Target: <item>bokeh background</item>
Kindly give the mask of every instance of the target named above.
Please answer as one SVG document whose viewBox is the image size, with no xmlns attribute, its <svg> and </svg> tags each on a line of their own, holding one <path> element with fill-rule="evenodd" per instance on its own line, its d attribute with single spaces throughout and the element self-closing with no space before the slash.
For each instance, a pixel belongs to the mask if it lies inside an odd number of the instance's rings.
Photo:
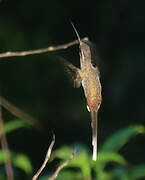
<svg viewBox="0 0 145 180">
<path fill-rule="evenodd" d="M 81 37 L 87 37 L 96 44 L 98 55 L 101 61 L 101 80 L 103 91 L 103 101 L 99 113 L 99 117 L 98 138 L 100 147 L 104 140 L 118 130 L 129 125 L 136 124 L 141 124 L 145 125 L 145 14 L 144 10 L 145 6 L 145 1 L 133 1 L 129 0 L 115 1 L 98 0 L 94 1 L 77 1 L 55 0 L 51 1 L 45 0 L 38 1 L 30 0 L 21 1 L 15 0 L 0 0 L 0 52 L 13 51 L 19 51 L 43 48 L 63 44 L 75 40 L 76 36 L 70 22 L 70 18 L 78 30 Z M 36 124 L 32 129 L 24 129 L 11 133 L 8 137 L 9 148 L 17 152 L 23 152 L 29 156 L 36 170 L 41 162 L 51 140 L 53 131 L 56 136 L 56 140 L 55 149 L 63 145 L 71 145 L 75 143 L 80 143 L 86 145 L 92 151 L 91 140 L 91 129 L 90 116 L 86 108 L 86 102 L 82 88 L 76 90 L 70 85 L 62 67 L 57 59 L 59 55 L 79 67 L 79 50 L 77 45 L 64 50 L 37 55 L 33 55 L 22 57 L 12 57 L 0 59 L 0 82 L 1 94 L 8 100 L 38 120 Z M 130 162 L 137 164 L 144 163 L 145 159 L 145 138 L 141 136 L 133 139 L 121 151 Z M 5 110 L 3 110 L 3 117 L 5 122 L 10 121 L 15 118 Z"/>
</svg>

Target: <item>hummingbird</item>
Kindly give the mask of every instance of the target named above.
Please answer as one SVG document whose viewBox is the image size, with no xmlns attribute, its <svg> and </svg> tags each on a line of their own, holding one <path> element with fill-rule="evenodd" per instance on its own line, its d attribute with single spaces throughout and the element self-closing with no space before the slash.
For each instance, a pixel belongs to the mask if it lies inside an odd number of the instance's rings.
<svg viewBox="0 0 145 180">
<path fill-rule="evenodd" d="M 102 101 L 102 97 L 101 93 L 102 89 L 100 81 L 100 74 L 98 66 L 92 61 L 94 61 L 92 53 L 92 47 L 91 49 L 92 44 L 87 37 L 81 40 L 81 39 L 76 29 L 73 24 L 74 23 L 71 23 L 74 30 L 77 36 L 79 42 L 80 56 L 80 68 L 75 67 L 74 65 L 64 60 L 64 62 L 63 62 L 73 82 L 74 87 L 78 88 L 82 85 L 87 102 L 87 108 L 91 115 L 91 119 L 92 123 L 91 122 L 92 130 L 92 136 L 93 156 L 93 160 L 96 161 L 97 157 L 97 127 L 98 115 L 98 111 L 100 107 Z"/>
</svg>

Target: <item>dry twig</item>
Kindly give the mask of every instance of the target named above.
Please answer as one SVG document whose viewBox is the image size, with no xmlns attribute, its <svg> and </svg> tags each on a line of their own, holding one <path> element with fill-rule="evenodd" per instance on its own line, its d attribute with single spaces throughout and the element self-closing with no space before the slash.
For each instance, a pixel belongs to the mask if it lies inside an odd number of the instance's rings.
<svg viewBox="0 0 145 180">
<path fill-rule="evenodd" d="M 0 106 L 1 106 L 8 110 L 10 113 L 19 118 L 23 118 L 29 120 L 33 123 L 35 120 L 30 116 L 26 113 L 21 110 L 15 106 L 7 100 L 4 98 L 0 96 Z"/>
<path fill-rule="evenodd" d="M 35 175 L 33 176 L 32 180 L 36 180 L 42 171 L 45 167 L 47 163 L 50 158 L 51 152 L 55 142 L 55 137 L 53 134 L 53 139 L 49 147 L 46 155 L 44 161 L 42 165 Z"/>
<path fill-rule="evenodd" d="M 3 130 L 3 125 L 2 114 L 2 110 L 0 105 L 0 132 L 3 132 L 1 133 L 0 133 L 0 137 L 3 153 L 4 151 L 5 163 L 5 167 L 8 180 L 14 180 L 13 172 L 11 162 L 9 151 L 7 140 L 6 136 Z"/>
<path fill-rule="evenodd" d="M 49 178 L 48 179 L 48 180 L 52 180 L 56 179 L 56 178 L 61 170 L 68 165 L 69 162 L 71 161 L 75 154 L 75 152 L 73 152 L 68 160 L 66 161 L 58 167 L 53 175 Z"/>
<path fill-rule="evenodd" d="M 20 118 L 24 118 L 29 120 L 33 122 L 34 122 L 34 119 L 24 112 L 12 104 L 4 98 L 0 96 L 0 136 L 1 140 L 2 148 L 4 152 L 5 158 L 5 166 L 8 179 L 8 180 L 12 180 L 14 179 L 13 174 L 13 172 L 10 158 L 8 146 L 7 139 L 5 134 L 3 130 L 3 126 L 2 113 L 1 107 L 3 107 L 9 111 L 9 112 L 15 116 Z"/>
<path fill-rule="evenodd" d="M 36 50 L 31 50 L 19 52 L 10 52 L 10 51 L 8 52 L 0 53 L 0 58 L 10 57 L 15 56 L 23 56 L 35 54 L 39 54 L 51 51 L 54 51 L 68 48 L 69 47 L 79 43 L 78 40 L 76 40 L 71 42 L 70 42 L 66 44 L 55 46 L 51 46 L 49 47 Z M 84 37 L 83 39 L 85 39 Z"/>
<path fill-rule="evenodd" d="M 10 57 L 15 56 L 23 56 L 37 54 L 45 53 L 46 52 L 59 50 L 68 48 L 69 47 L 79 43 L 79 41 L 77 40 L 65 44 L 56 46 L 51 46 L 46 48 L 35 50 L 31 50 L 19 52 L 10 52 L 0 53 L 0 58 Z M 1 141 L 2 147 L 6 156 L 6 161 L 5 163 L 8 180 L 13 180 L 13 173 L 10 159 L 9 154 L 7 141 L 6 137 L 4 133 L 2 133 L 1 136 Z M 28 115 L 22 111 L 18 108 L 13 105 L 5 99 L 1 97 L 0 98 L 0 106 L 2 106 L 8 110 L 14 115 L 21 118 L 31 119 L 33 122 L 33 118 L 32 118 Z M 44 161 L 42 165 L 35 175 L 33 176 L 32 180 L 36 180 L 42 171 L 45 167 L 47 163 L 50 158 L 51 153 L 53 146 L 55 142 L 55 135 L 49 147 Z M 74 153 L 72 153 L 71 157 L 56 169 L 55 173 L 47 180 L 54 180 L 58 175 L 61 170 L 70 162 L 74 155 Z M 1 108 L 0 109 L 0 129 L 4 128 L 3 127 L 2 115 Z M 83 39 L 85 39 L 84 37 Z"/>
<path fill-rule="evenodd" d="M 53 146 L 54 146 L 55 141 L 55 137 L 53 134 L 53 139 L 49 147 L 43 163 L 39 170 L 37 172 L 33 177 L 32 180 L 36 180 L 41 173 L 44 168 L 45 168 L 47 163 L 50 158 Z M 72 159 L 74 156 L 75 152 L 73 152 L 68 160 L 66 161 L 58 167 L 53 175 L 49 178 L 48 179 L 48 180 L 52 180 L 56 179 L 56 178 L 61 170 L 68 165 L 68 164 Z"/>
</svg>

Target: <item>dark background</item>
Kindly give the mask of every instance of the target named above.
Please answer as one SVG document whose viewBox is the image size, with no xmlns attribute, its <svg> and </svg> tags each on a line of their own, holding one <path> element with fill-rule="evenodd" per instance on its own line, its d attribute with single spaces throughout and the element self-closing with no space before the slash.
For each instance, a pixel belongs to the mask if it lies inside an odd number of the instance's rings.
<svg viewBox="0 0 145 180">
<path fill-rule="evenodd" d="M 145 125 L 145 45 L 145 1 L 133 1 L 129 0 L 115 1 L 100 0 L 94 1 L 79 1 L 53 0 L 54 1 L 43 0 L 39 1 L 29 0 L 22 1 L 14 0 L 1 1 L 0 8 L 0 52 L 13 51 L 20 51 L 41 48 L 58 45 L 77 39 L 69 20 L 71 19 L 76 27 L 81 37 L 88 36 L 96 45 L 98 54 L 102 62 L 101 75 L 101 80 L 103 91 L 103 101 L 99 113 L 99 147 L 104 142 L 106 138 L 120 129 L 133 124 L 141 124 Z M 75 143 L 85 144 L 89 148 L 91 153 L 92 148 L 91 143 L 91 131 L 90 116 L 86 108 L 86 102 L 82 88 L 78 89 L 73 89 L 65 76 L 63 69 L 57 60 L 57 56 L 61 56 L 79 67 L 79 54 L 78 45 L 65 50 L 37 55 L 32 55 L 24 57 L 12 57 L 0 59 L 0 86 L 3 96 L 18 107 L 38 119 L 39 124 L 30 129 L 21 129 L 8 135 L 9 148 L 17 152 L 23 152 L 29 156 L 33 164 L 33 168 L 38 168 L 41 162 L 51 140 L 53 131 L 56 136 L 56 140 L 55 149 L 63 145 L 71 145 Z M 132 163 L 139 164 L 145 161 L 145 138 L 141 136 L 133 139 L 122 149 L 121 153 Z M 16 118 L 4 110 L 4 121 L 9 121 Z"/>
</svg>

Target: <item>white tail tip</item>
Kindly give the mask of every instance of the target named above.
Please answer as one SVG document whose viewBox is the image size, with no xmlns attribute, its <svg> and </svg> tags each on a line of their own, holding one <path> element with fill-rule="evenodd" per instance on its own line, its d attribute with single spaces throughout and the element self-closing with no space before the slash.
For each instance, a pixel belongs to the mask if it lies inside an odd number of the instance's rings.
<svg viewBox="0 0 145 180">
<path fill-rule="evenodd" d="M 97 154 L 96 150 L 93 149 L 93 160 L 96 161 L 97 159 Z"/>
</svg>

